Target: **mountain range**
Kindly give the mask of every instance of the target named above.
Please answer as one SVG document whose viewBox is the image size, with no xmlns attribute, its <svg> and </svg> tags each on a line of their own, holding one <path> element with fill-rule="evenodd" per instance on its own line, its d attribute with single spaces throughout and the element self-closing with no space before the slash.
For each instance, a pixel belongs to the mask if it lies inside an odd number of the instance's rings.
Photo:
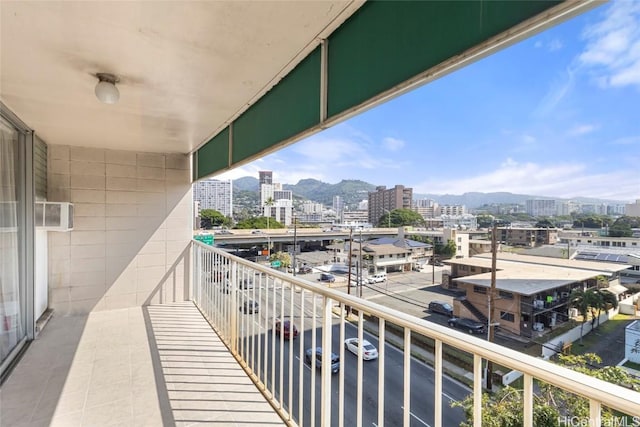
<svg viewBox="0 0 640 427">
<path fill-rule="evenodd" d="M 367 200 L 368 192 L 375 191 L 376 185 L 359 180 L 343 180 L 336 184 L 331 184 L 310 178 L 301 180 L 296 184 L 283 184 L 283 189 L 292 191 L 294 198 L 311 200 L 326 205 L 332 205 L 334 196 L 341 196 L 347 206 L 353 207 L 363 200 Z M 484 193 L 480 192 L 469 192 L 461 195 L 443 194 L 413 194 L 413 199 L 432 199 L 442 205 L 463 205 L 471 209 L 485 205 L 500 204 L 517 204 L 524 205 L 527 199 L 552 199 L 566 201 L 570 200 L 580 203 L 595 203 L 620 204 L 625 202 L 581 197 L 569 199 L 499 192 Z M 243 192 L 259 192 L 259 179 L 248 176 L 233 180 L 233 187 L 234 195 Z"/>
</svg>

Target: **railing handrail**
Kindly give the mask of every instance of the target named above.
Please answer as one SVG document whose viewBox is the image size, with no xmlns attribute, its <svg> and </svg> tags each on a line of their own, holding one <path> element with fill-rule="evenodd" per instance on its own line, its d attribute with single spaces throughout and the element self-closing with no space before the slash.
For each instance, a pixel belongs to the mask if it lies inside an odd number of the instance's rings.
<svg viewBox="0 0 640 427">
<path fill-rule="evenodd" d="M 301 288 L 331 299 L 385 320 L 456 348 L 476 355 L 512 369 L 526 373 L 537 379 L 569 391 L 590 400 L 597 400 L 605 406 L 630 414 L 640 414 L 640 393 L 570 369 L 464 333 L 369 301 L 280 272 L 194 240 L 193 243 L 213 252 L 231 258 L 237 263 L 258 271 L 271 275 Z"/>
</svg>

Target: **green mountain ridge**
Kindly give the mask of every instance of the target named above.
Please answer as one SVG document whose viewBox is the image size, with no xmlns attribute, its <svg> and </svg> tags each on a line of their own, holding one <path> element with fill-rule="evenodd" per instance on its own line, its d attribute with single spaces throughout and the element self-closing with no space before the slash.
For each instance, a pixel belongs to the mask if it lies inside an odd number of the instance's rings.
<svg viewBox="0 0 640 427">
<path fill-rule="evenodd" d="M 295 199 L 305 199 L 314 201 L 328 206 L 332 205 L 334 196 L 341 196 L 346 206 L 353 209 L 363 200 L 367 200 L 368 192 L 375 191 L 376 185 L 360 180 L 343 180 L 335 184 L 331 184 L 310 178 L 299 180 L 297 184 L 283 184 L 283 188 L 292 191 Z M 501 192 L 484 193 L 480 192 L 467 192 L 461 195 L 418 193 L 414 192 L 413 199 L 432 199 L 442 205 L 464 205 L 471 210 L 484 205 L 499 204 L 517 204 L 524 205 L 527 199 L 553 199 L 563 201 L 573 201 L 581 203 L 594 203 L 623 204 L 629 202 L 584 197 L 570 198 L 565 198 L 538 196 Z M 259 192 L 259 179 L 248 176 L 233 180 L 233 188 L 234 194 L 247 194 L 244 192 Z"/>
</svg>

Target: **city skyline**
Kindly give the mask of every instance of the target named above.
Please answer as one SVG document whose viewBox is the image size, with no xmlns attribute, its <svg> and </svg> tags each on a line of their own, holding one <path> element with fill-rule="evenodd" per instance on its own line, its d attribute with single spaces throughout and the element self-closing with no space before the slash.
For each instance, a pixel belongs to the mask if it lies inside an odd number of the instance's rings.
<svg viewBox="0 0 640 427">
<path fill-rule="evenodd" d="M 640 3 L 617 1 L 601 6 L 422 87 L 265 157 L 215 177 L 219 179 L 235 179 L 245 176 L 258 176 L 259 170 L 273 170 L 276 181 L 293 184 L 306 177 L 333 184 L 348 178 L 390 187 L 400 183 L 420 194 L 462 194 L 466 192 L 506 192 L 562 198 L 588 197 L 629 203 L 640 198 L 640 126 L 636 113 L 640 98 Z"/>
</svg>

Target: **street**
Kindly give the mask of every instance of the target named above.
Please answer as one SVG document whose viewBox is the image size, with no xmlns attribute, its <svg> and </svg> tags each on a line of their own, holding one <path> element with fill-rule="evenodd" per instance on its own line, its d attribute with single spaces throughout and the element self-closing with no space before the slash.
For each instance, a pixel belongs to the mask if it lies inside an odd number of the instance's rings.
<svg viewBox="0 0 640 427">
<path fill-rule="evenodd" d="M 258 300 L 261 308 L 259 313 L 242 315 L 240 326 L 241 346 L 245 360 L 253 361 L 260 378 L 272 389 L 285 408 L 289 409 L 290 391 L 289 386 L 290 374 L 293 388 L 291 397 L 293 417 L 297 420 L 299 416 L 300 352 L 312 347 L 321 346 L 322 334 L 319 300 L 315 323 L 313 319 L 313 298 L 310 292 L 294 292 L 293 312 L 289 289 L 276 286 L 261 287 L 242 292 L 241 300 L 249 298 Z M 403 421 L 404 383 L 404 363 L 402 351 L 386 343 L 384 366 L 384 425 L 401 426 Z M 430 367 L 412 357 L 410 382 L 411 398 L 411 426 L 433 426 L 434 384 L 434 372 Z M 363 361 L 362 419 L 364 425 L 378 425 L 378 378 L 381 360 Z M 311 417 L 315 418 L 315 425 L 320 425 L 320 371 L 302 363 L 303 425 L 312 425 Z M 345 350 L 344 358 L 340 361 L 344 376 L 344 426 L 356 425 L 357 415 L 357 356 Z M 462 410 L 449 407 L 451 399 L 460 400 L 470 393 L 470 389 L 444 376 L 443 384 L 443 425 L 451 426 L 458 425 L 464 418 Z M 300 331 L 300 335 L 292 342 L 283 340 L 272 333 L 271 326 L 275 323 L 274 302 L 277 313 L 283 313 L 292 320 Z M 339 414 L 339 374 L 334 374 L 331 381 L 332 393 L 332 425 L 337 425 Z M 339 355 L 341 346 L 339 328 L 340 318 L 334 315 L 332 333 L 332 351 Z M 357 327 L 347 322 L 345 326 L 345 338 L 357 337 Z M 365 338 L 379 348 L 378 338 L 365 332 Z M 290 356 L 294 357 L 291 371 L 289 371 Z M 284 374 L 280 383 L 280 371 Z M 310 392 L 315 387 L 315 396 Z M 313 339 L 315 329 L 315 346 Z"/>
</svg>

